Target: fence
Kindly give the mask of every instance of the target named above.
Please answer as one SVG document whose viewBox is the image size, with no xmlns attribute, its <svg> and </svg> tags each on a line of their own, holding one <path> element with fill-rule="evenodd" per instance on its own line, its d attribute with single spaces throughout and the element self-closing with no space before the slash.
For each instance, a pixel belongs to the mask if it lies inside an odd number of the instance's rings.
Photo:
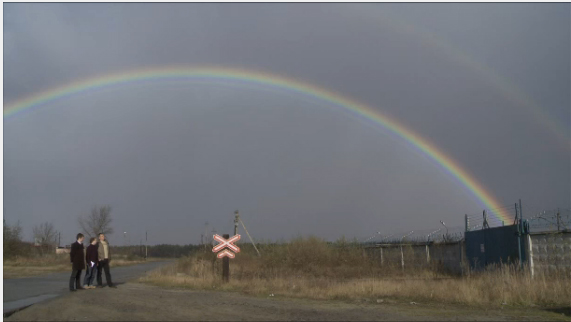
<svg viewBox="0 0 571 322">
<path fill-rule="evenodd" d="M 529 268 L 532 276 L 539 275 L 558 275 L 571 277 L 571 232 L 556 232 L 548 233 L 532 233 L 527 236 L 526 247 Z"/>
<path fill-rule="evenodd" d="M 527 265 L 532 275 L 557 274 L 571 276 L 571 209 L 559 209 L 545 210 L 529 209 L 530 216 L 522 218 L 521 201 L 517 204 L 496 209 L 484 211 L 482 215 L 465 215 L 465 226 L 449 228 L 441 221 L 443 228 L 407 232 L 383 237 L 372 236 L 365 240 L 365 248 L 368 255 L 378 260 L 380 265 L 407 270 L 426 268 L 436 268 L 455 274 L 463 274 L 469 266 L 473 270 L 480 270 L 494 264 L 512 264 Z M 516 219 L 508 223 L 487 217 L 487 213 L 499 210 L 513 212 Z"/>
<path fill-rule="evenodd" d="M 571 231 L 571 209 L 558 208 L 560 209 L 539 210 L 531 211 L 531 216 L 525 217 L 529 224 L 530 232 L 534 233 L 537 232 L 558 232 Z"/>
<path fill-rule="evenodd" d="M 458 242 L 440 243 L 431 242 L 419 243 L 393 243 L 370 245 L 365 248 L 367 255 L 378 262 L 382 266 L 393 269 L 412 270 L 429 268 L 453 274 L 462 274 L 463 270 L 463 260 L 465 256 L 463 240 Z"/>
</svg>

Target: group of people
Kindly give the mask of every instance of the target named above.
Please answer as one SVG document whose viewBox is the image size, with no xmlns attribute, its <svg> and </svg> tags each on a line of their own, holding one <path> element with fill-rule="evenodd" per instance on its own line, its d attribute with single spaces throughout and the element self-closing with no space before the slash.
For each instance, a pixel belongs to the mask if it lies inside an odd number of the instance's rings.
<svg viewBox="0 0 571 322">
<path fill-rule="evenodd" d="M 72 265 L 72 272 L 69 283 L 69 287 L 70 291 L 99 288 L 103 287 L 102 280 L 102 272 L 105 272 L 106 281 L 108 286 L 112 288 L 117 288 L 112 282 L 109 265 L 110 259 L 110 248 L 104 234 L 100 233 L 97 238 L 93 237 L 90 239 L 90 243 L 85 252 L 83 244 L 84 238 L 84 234 L 78 233 L 76 242 L 71 245 L 70 258 Z M 86 271 L 82 287 L 81 285 L 81 274 L 85 268 Z M 97 286 L 92 285 L 96 276 Z"/>
</svg>

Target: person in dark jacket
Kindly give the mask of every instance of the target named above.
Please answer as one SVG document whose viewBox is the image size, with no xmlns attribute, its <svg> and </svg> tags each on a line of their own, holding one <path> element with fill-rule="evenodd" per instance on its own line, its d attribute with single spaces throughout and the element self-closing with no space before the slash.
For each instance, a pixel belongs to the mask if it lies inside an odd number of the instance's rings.
<svg viewBox="0 0 571 322">
<path fill-rule="evenodd" d="M 90 240 L 90 244 L 86 250 L 86 272 L 84 280 L 84 289 L 94 289 L 93 281 L 94 281 L 97 274 L 98 268 L 97 270 L 98 262 L 98 253 L 97 238 L 93 237 Z"/>
<path fill-rule="evenodd" d="M 83 242 L 84 238 L 83 234 L 79 233 L 77 236 L 77 241 L 71 245 L 70 258 L 72 265 L 72 273 L 70 278 L 69 285 L 70 291 L 83 290 L 80 283 L 81 273 L 82 270 L 85 269 L 85 259 Z"/>
</svg>

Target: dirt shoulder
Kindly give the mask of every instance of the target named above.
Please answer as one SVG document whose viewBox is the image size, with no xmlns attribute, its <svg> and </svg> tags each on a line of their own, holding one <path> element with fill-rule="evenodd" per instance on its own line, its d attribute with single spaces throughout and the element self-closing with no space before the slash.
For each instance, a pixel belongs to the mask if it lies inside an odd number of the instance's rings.
<svg viewBox="0 0 571 322">
<path fill-rule="evenodd" d="M 382 303 L 305 300 L 274 297 L 253 297 L 231 292 L 199 291 L 171 289 L 137 283 L 125 283 L 114 289 L 107 288 L 74 292 L 61 297 L 46 301 L 17 312 L 4 320 L 11 321 L 34 320 L 104 320 L 108 321 L 192 320 L 334 320 L 475 320 L 483 321 L 498 320 L 571 320 L 562 314 L 536 309 L 508 308 L 491 310 L 479 308 L 469 308 L 460 306 L 416 303 L 416 304 L 398 302 L 385 299 Z"/>
</svg>

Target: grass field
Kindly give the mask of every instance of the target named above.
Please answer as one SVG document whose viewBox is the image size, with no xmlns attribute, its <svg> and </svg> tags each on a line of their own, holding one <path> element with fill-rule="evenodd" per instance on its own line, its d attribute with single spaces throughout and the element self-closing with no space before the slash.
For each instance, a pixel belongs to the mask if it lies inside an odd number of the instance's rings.
<svg viewBox="0 0 571 322">
<path fill-rule="evenodd" d="M 3 261 L 3 279 L 34 276 L 65 271 L 70 271 L 71 267 L 69 254 L 49 254 L 49 255 L 26 257 L 19 257 Z M 131 257 L 118 255 L 111 259 L 110 266 L 112 267 L 116 267 L 132 265 L 144 262 L 145 260 L 139 257 Z M 149 258 L 147 261 L 151 261 L 156 259 Z"/>
<path fill-rule="evenodd" d="M 331 244 L 316 238 L 298 238 L 290 243 L 275 245 L 260 245 L 261 258 L 246 245 L 241 245 L 242 251 L 230 263 L 231 279 L 226 284 L 221 281 L 221 262 L 209 249 L 178 260 L 175 264 L 150 273 L 141 279 L 142 282 L 160 286 L 210 290 L 237 291 L 253 295 L 267 296 L 271 294 L 299 298 L 324 299 L 366 299 L 372 301 L 391 298 L 410 301 L 464 304 L 473 306 L 490 305 L 495 307 L 514 306 L 571 307 L 571 279 L 567 276 L 538 276 L 532 279 L 526 271 L 521 271 L 513 266 L 506 265 L 478 273 L 472 273 L 462 277 L 449 275 L 432 269 L 409 269 L 404 272 L 394 267 L 383 267 L 377 262 L 366 257 L 360 247 L 344 241 Z"/>
</svg>

